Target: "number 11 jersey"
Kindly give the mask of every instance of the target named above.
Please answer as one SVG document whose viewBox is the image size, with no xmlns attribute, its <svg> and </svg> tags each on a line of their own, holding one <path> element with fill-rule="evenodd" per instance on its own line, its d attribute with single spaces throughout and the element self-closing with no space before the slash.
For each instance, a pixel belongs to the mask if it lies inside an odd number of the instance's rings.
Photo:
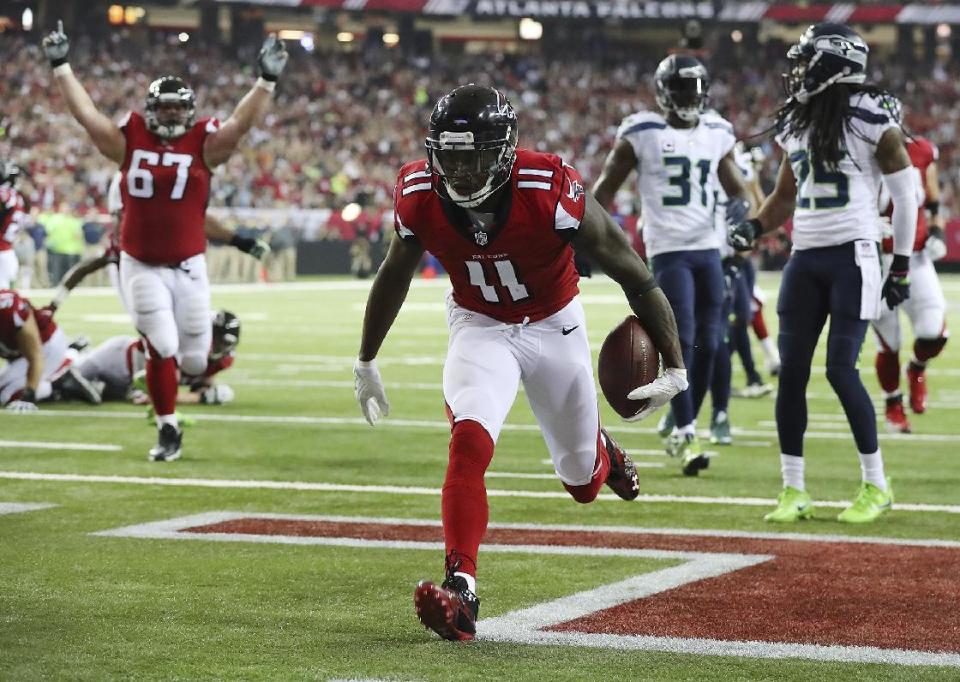
<svg viewBox="0 0 960 682">
<path fill-rule="evenodd" d="M 455 302 L 462 307 L 506 323 L 535 322 L 550 316 L 565 307 L 577 294 L 579 277 L 574 265 L 572 248 L 569 243 L 579 228 L 584 214 L 586 197 L 582 178 L 576 170 L 554 155 L 518 149 L 506 192 L 497 215 L 488 216 L 468 211 L 440 198 L 434 190 L 436 179 L 428 169 L 426 159 L 407 164 L 400 171 L 395 191 L 395 228 L 398 238 L 417 241 L 440 261 L 450 278 Z"/>
<path fill-rule="evenodd" d="M 139 113 L 131 112 L 119 123 L 126 140 L 125 156 L 120 169 L 122 176 L 120 184 L 123 209 L 120 230 L 120 249 L 139 261 L 154 265 L 175 265 L 206 250 L 204 219 L 209 196 L 211 171 L 203 160 L 203 147 L 206 137 L 220 128 L 217 119 L 207 118 L 199 120 L 182 136 L 169 140 L 159 137 L 148 130 L 145 120 Z"/>
</svg>

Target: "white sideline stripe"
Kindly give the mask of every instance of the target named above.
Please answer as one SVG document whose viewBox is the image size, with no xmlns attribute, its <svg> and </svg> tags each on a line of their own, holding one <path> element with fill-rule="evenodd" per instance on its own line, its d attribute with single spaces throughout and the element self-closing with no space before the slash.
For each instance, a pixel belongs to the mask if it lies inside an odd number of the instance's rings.
<svg viewBox="0 0 960 682">
<path fill-rule="evenodd" d="M 404 495 L 440 495 L 440 488 L 409 486 L 383 486 L 318 482 L 189 478 L 167 477 L 147 477 L 0 471 L 0 479 L 122 484 L 217 488 L 293 490 L 327 492 L 357 492 Z M 647 503 L 682 503 L 754 507 L 774 505 L 775 500 L 771 498 L 690 496 L 641 494 L 636 500 Z M 511 490 L 491 489 L 486 492 L 491 497 L 508 497 L 528 499 L 570 499 L 566 492 L 550 491 Z M 898 503 L 893 506 L 896 511 L 930 512 L 960 514 L 960 505 L 951 505 L 920 503 Z M 849 501 L 814 501 L 815 506 L 831 508 L 847 508 Z M 599 494 L 596 500 L 621 501 L 618 496 L 611 494 Z"/>
<path fill-rule="evenodd" d="M 0 515 L 14 514 L 57 507 L 57 504 L 37 503 L 4 503 L 0 502 Z"/>
<path fill-rule="evenodd" d="M 677 653 L 769 658 L 801 658 L 829 661 L 960 667 L 960 655 L 870 647 L 831 646 L 772 642 L 746 642 L 688 638 L 545 632 L 543 628 L 580 618 L 625 603 L 772 560 L 772 555 L 605 548 L 545 545 L 492 545 L 485 546 L 484 551 L 498 553 L 532 553 L 558 555 L 615 556 L 685 561 L 680 565 L 650 572 L 478 622 L 478 640 L 657 651 Z M 261 518 L 386 523 L 439 526 L 436 521 L 371 519 L 352 517 L 320 517 L 242 512 L 210 512 L 201 514 L 91 533 L 95 536 L 332 546 L 358 548 L 442 550 L 443 543 L 364 540 L 349 538 L 313 537 L 218 533 L 189 533 L 182 529 L 244 518 Z M 540 529 L 547 527 L 509 524 L 513 527 Z M 639 533 L 643 529 L 624 529 Z"/>
<path fill-rule="evenodd" d="M 61 450 L 104 451 L 112 452 L 121 451 L 122 447 L 118 445 L 109 444 L 87 443 L 61 442 L 31 441 L 14 441 L 0 440 L 0 448 L 46 449 Z"/>
<path fill-rule="evenodd" d="M 870 544 L 937 548 L 960 549 L 960 542 L 936 539 L 908 539 L 868 536 L 821 535 L 805 533 L 652 527 L 604 525 L 520 523 L 516 522 L 490 522 L 487 527 L 494 529 L 593 533 L 597 532 L 633 535 L 652 535 L 769 540 L 785 540 L 801 542 Z M 156 529 L 174 530 L 245 518 L 259 518 L 273 520 L 295 520 L 340 523 L 362 523 L 400 526 L 442 527 L 441 520 L 434 519 L 331 515 L 319 515 L 248 511 L 243 512 L 223 511 L 214 511 L 132 526 L 131 528 L 146 525 Z M 114 533 L 105 530 L 94 534 Z"/>
<path fill-rule="evenodd" d="M 368 427 L 367 421 L 361 417 L 329 417 L 238 415 L 203 413 L 191 413 L 197 421 L 236 423 L 298 424 L 311 425 L 354 425 Z M 40 410 L 33 413 L 16 415 L 17 420 L 51 417 L 143 419 L 142 412 L 94 410 Z M 904 441 L 912 443 L 956 443 L 957 436 L 949 434 L 915 434 L 879 433 L 880 441 Z M 423 428 L 449 430 L 449 422 L 436 420 L 409 420 L 389 418 L 379 423 L 378 428 Z M 852 438 L 847 431 L 806 431 L 805 438 L 848 441 Z M 656 435 L 656 428 L 624 425 L 618 423 L 610 427 L 615 434 Z M 769 430 L 744 430 L 734 430 L 737 435 L 755 438 L 776 438 L 777 432 Z M 537 424 L 508 424 L 502 426 L 502 431 L 541 432 Z"/>
</svg>

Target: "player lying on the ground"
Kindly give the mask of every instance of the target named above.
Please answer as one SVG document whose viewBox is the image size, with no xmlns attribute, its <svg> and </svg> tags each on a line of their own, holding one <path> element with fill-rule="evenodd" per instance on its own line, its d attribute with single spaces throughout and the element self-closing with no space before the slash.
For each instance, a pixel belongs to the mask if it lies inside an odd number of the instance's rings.
<svg viewBox="0 0 960 682">
<path fill-rule="evenodd" d="M 37 409 L 36 403 L 49 398 L 56 392 L 70 389 L 80 399 L 95 404 L 100 402 L 99 393 L 80 374 L 67 357 L 68 341 L 62 330 L 57 327 L 50 309 L 34 309 L 28 300 L 12 290 L 2 289 L 0 293 L 0 356 L 8 362 L 0 372 L 0 403 L 8 410 L 16 412 L 31 412 Z"/>
<path fill-rule="evenodd" d="M 89 352 L 82 355 L 77 364 L 78 371 L 86 380 L 95 384 L 103 383 L 102 396 L 104 400 L 133 400 L 140 405 L 149 402 L 142 385 L 146 361 L 143 340 L 132 336 L 115 336 L 108 339 Z M 240 321 L 232 312 L 220 310 L 215 313 L 212 324 L 213 336 L 205 371 L 199 376 L 181 375 L 180 384 L 189 387 L 188 393 L 179 392 L 177 400 L 181 403 L 222 404 L 233 401 L 234 392 L 228 384 L 214 383 L 214 376 L 231 367 L 235 359 L 240 331 Z M 60 400 L 73 400 L 83 398 L 74 391 L 67 390 L 56 393 L 56 398 Z"/>
<path fill-rule="evenodd" d="M 403 303 L 412 278 L 426 249 L 437 257 L 451 278 L 452 292 L 448 299 L 449 346 L 443 372 L 443 392 L 451 427 L 448 466 L 440 504 L 446 549 L 446 578 L 441 585 L 421 582 L 414 595 L 420 621 L 446 639 L 473 639 L 479 603 L 476 593 L 477 555 L 489 520 L 484 475 L 493 457 L 495 444 L 521 383 L 539 423 L 557 474 L 569 494 L 580 503 L 593 502 L 604 483 L 626 501 L 639 495 L 635 465 L 600 425 L 593 369 L 571 241 L 623 287 L 627 301 L 663 356 L 664 375 L 629 394 L 630 399 L 650 399 L 636 420 L 650 414 L 688 386 L 671 306 L 619 227 L 585 188 L 579 173 L 554 155 L 517 148 L 517 116 L 507 99 L 496 89 L 471 84 L 455 89 L 437 102 L 430 120 L 426 159 L 402 167 L 394 194 L 396 236 L 372 286 L 366 307 L 359 355 L 355 367 L 356 395 L 365 418 L 373 425 L 390 410 L 375 358 Z"/>
</svg>

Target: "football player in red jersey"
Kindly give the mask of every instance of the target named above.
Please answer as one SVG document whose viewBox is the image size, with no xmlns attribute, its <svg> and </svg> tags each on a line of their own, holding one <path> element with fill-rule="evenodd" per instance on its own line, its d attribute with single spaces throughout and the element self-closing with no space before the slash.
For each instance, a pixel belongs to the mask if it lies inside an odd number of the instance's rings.
<svg viewBox="0 0 960 682">
<path fill-rule="evenodd" d="M 913 356 L 906 367 L 911 410 L 916 414 L 925 413 L 927 404 L 926 369 L 928 361 L 940 354 L 948 339 L 945 317 L 946 303 L 933 263 L 946 255 L 946 243 L 939 210 L 940 196 L 937 162 L 939 154 L 936 146 L 922 136 L 907 140 L 907 151 L 917 173 L 919 208 L 916 235 L 910 260 L 910 275 L 911 295 L 901 307 L 910 319 L 914 334 Z M 893 432 L 910 433 L 911 426 L 903 407 L 900 385 L 901 368 L 899 354 L 901 339 L 899 311 L 884 308 L 873 326 L 878 344 L 875 366 L 886 404 L 885 415 L 888 429 Z M 883 248 L 885 254 L 892 254 L 893 237 L 884 237 Z M 881 203 L 889 204 L 889 192 L 882 192 Z M 888 204 L 885 214 L 890 215 L 892 208 Z"/>
<path fill-rule="evenodd" d="M 205 370 L 210 342 L 210 296 L 204 256 L 206 245 L 204 222 L 212 169 L 227 161 L 248 129 L 265 113 L 288 56 L 282 42 L 270 35 L 258 55 L 260 77 L 223 124 L 212 118 L 195 119 L 195 92 L 180 78 L 166 75 L 150 83 L 144 116 L 133 111 L 116 124 L 99 112 L 67 61 L 69 44 L 60 21 L 58 28 L 43 40 L 43 48 L 69 110 L 87 132 L 100 152 L 120 165 L 123 212 L 120 230 L 120 277 L 137 329 L 148 347 L 147 384 L 157 416 L 159 443 L 148 452 L 150 461 L 171 461 L 180 458 L 182 434 L 174 412 L 179 371 L 196 376 Z M 256 240 L 234 237 L 234 244 L 248 252 L 255 248 Z"/>
<path fill-rule="evenodd" d="M 79 373 L 67 358 L 68 340 L 54 321 L 52 311 L 47 308 L 34 309 L 30 302 L 13 290 L 0 289 L 0 356 L 9 362 L 0 372 L 0 403 L 8 410 L 21 413 L 36 411 L 38 401 L 48 399 L 57 385 L 68 385 L 75 390 L 77 396 L 92 403 L 100 403 L 100 395 Z"/>
<path fill-rule="evenodd" d="M 0 288 L 6 288 L 14 285 L 19 266 L 17 257 L 13 249 L 13 245 L 26 217 L 27 207 L 25 199 L 17 190 L 15 185 L 20 173 L 19 166 L 9 161 L 0 161 Z"/>
<path fill-rule="evenodd" d="M 647 416 L 688 386 L 671 306 L 615 222 L 586 190 L 579 173 L 556 156 L 517 148 L 517 116 L 507 99 L 495 89 L 471 84 L 457 88 L 439 100 L 431 115 L 426 159 L 403 166 L 395 190 L 395 237 L 369 294 L 355 373 L 356 395 L 365 418 L 373 425 L 390 410 L 375 358 L 404 301 L 411 280 L 425 250 L 436 256 L 449 274 L 453 289 L 448 301 L 449 348 L 443 374 L 443 390 L 451 427 L 448 465 L 441 503 L 446 552 L 446 578 L 440 586 L 424 581 L 415 590 L 415 608 L 422 622 L 445 639 L 473 639 L 479 603 L 476 591 L 477 552 L 487 526 L 488 510 L 484 479 L 498 436 L 522 381 L 560 480 L 576 502 L 592 502 L 605 482 L 621 498 L 631 500 L 639 494 L 635 465 L 600 425 L 592 363 L 571 242 L 622 286 L 629 304 L 663 356 L 665 371 L 657 380 L 630 393 L 630 398 L 650 400 L 634 420 Z"/>
</svg>

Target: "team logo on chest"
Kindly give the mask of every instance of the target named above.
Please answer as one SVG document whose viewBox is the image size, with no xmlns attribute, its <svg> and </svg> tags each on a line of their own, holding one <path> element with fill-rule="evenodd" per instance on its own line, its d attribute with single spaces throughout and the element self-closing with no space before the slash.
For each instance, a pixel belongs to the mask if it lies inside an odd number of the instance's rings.
<svg viewBox="0 0 960 682">
<path fill-rule="evenodd" d="M 662 152 L 671 153 L 675 151 L 675 145 L 674 141 L 670 140 L 664 140 L 661 145 L 662 149 Z"/>
<path fill-rule="evenodd" d="M 488 234 L 484 231 L 478 231 L 474 233 L 474 238 L 478 246 L 485 246 L 489 241 Z"/>
</svg>

